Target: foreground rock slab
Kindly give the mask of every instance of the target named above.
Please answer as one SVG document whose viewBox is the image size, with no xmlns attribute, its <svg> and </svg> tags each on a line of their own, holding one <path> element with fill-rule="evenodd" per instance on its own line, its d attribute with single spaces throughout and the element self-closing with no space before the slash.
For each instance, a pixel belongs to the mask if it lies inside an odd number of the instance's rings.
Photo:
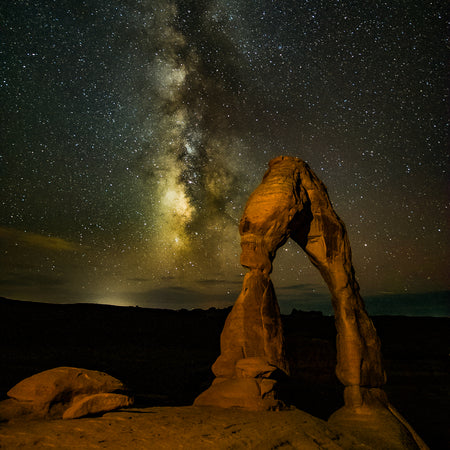
<svg viewBox="0 0 450 450">
<path fill-rule="evenodd" d="M 103 372 L 70 367 L 58 367 L 34 375 L 21 381 L 7 392 L 9 399 L 0 403 L 0 420 L 4 421 L 23 416 L 28 416 L 34 418 L 59 418 L 70 419 L 92 414 L 97 414 L 109 411 L 132 404 L 132 399 L 121 392 L 126 390 L 124 384 L 119 380 Z"/>
<path fill-rule="evenodd" d="M 381 407 L 363 408 L 356 412 L 351 408 L 344 407 L 335 412 L 329 419 L 328 423 L 334 426 L 343 432 L 349 433 L 356 437 L 360 442 L 366 443 L 369 448 L 381 449 L 388 448 L 391 450 L 403 450 L 407 449 L 422 450 L 429 450 L 429 448 L 416 432 L 392 405 L 388 405 L 388 407 Z"/>
<path fill-rule="evenodd" d="M 47 448 L 70 449 L 76 448 L 139 449 L 187 449 L 252 449 L 267 450 L 275 448 L 298 449 L 364 449 L 371 448 L 350 434 L 328 424 L 324 421 L 299 410 L 279 411 L 248 411 L 234 408 L 228 409 L 209 407 L 154 407 L 142 409 L 132 408 L 125 411 L 110 412 L 101 417 L 80 419 L 76 421 L 55 420 L 49 421 L 17 421 L 2 425 L 0 429 L 0 448 L 29 448 L 40 449 Z"/>
</svg>

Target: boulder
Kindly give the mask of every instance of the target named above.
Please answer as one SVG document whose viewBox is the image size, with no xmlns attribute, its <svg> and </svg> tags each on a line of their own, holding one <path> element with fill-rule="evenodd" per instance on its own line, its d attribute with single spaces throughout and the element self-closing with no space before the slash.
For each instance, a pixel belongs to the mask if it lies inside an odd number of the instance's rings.
<svg viewBox="0 0 450 450">
<path fill-rule="evenodd" d="M 69 367 L 58 367 L 34 375 L 23 380 L 9 390 L 7 394 L 10 398 L 0 403 L 0 417 L 4 420 L 16 417 L 23 416 L 46 418 L 58 418 L 63 417 L 66 411 L 86 398 L 91 398 L 97 394 L 110 394 L 125 391 L 125 386 L 121 381 L 105 373 L 91 370 Z M 87 403 L 83 407 L 84 415 L 98 412 L 109 404 L 112 409 L 117 409 L 115 405 L 122 402 L 121 406 L 132 404 L 132 399 L 124 394 L 117 397 L 100 397 Z M 100 404 L 100 399 L 104 400 L 102 408 Z M 88 408 L 92 407 L 91 413 Z"/>
<path fill-rule="evenodd" d="M 128 396 L 120 394 L 102 393 L 99 394 L 89 395 L 85 397 L 76 397 L 73 402 L 71 407 L 68 408 L 63 414 L 62 419 L 73 419 L 89 415 L 95 415 L 107 412 L 124 407 L 130 406 L 132 404 L 132 400 Z"/>
<path fill-rule="evenodd" d="M 123 383 L 111 376 L 105 373 L 91 370 L 68 367 L 59 367 L 38 373 L 30 377 L 23 380 L 8 391 L 7 395 L 12 398 L 22 401 L 29 401 L 42 404 L 54 403 L 56 401 L 70 400 L 74 396 L 82 394 L 90 394 L 102 392 L 111 392 L 124 389 Z"/>
</svg>

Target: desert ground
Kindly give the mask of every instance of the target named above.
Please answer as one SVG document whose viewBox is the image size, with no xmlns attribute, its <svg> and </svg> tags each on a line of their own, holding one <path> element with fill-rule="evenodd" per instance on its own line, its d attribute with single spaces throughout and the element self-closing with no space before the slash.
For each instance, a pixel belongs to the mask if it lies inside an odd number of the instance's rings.
<svg viewBox="0 0 450 450">
<path fill-rule="evenodd" d="M 75 448 L 142 449 L 238 449 L 245 448 L 262 449 L 324 449 L 368 448 L 355 437 L 345 434 L 329 426 L 323 421 L 299 410 L 275 412 L 256 412 L 217 408 L 185 406 L 177 407 L 131 408 L 126 410 L 108 413 L 101 417 L 72 420 L 33 421 L 12 423 L 0 429 L 0 441 L 3 448 L 48 448 L 71 449 Z"/>
<path fill-rule="evenodd" d="M 210 368 L 219 353 L 219 337 L 229 309 L 183 310 L 178 311 L 82 304 L 57 305 L 0 299 L 0 400 L 5 399 L 7 391 L 21 380 L 38 372 L 60 366 L 80 367 L 105 372 L 123 381 L 135 397 L 134 407 L 100 416 L 74 420 L 26 421 L 18 420 L 0 424 L 0 448 L 225 448 L 274 448 L 371 448 L 356 435 L 333 428 L 325 420 L 343 404 L 342 387 L 333 373 L 336 359 L 334 319 L 315 312 L 294 311 L 283 318 L 291 376 L 283 382 L 281 396 L 290 409 L 276 412 L 255 412 L 192 407 L 194 398 L 209 386 L 213 378 Z M 448 448 L 450 437 L 448 426 L 450 399 L 449 368 L 450 318 L 375 316 L 373 320 L 380 336 L 388 381 L 385 389 L 390 400 L 432 450 Z"/>
</svg>

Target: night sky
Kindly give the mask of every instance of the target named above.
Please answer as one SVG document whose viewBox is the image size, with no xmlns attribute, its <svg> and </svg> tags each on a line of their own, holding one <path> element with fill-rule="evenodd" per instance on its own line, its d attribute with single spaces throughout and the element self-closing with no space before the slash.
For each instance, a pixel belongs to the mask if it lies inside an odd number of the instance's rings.
<svg viewBox="0 0 450 450">
<path fill-rule="evenodd" d="M 304 158 L 327 186 L 335 209 L 346 225 L 352 246 L 355 268 L 363 296 L 448 291 L 449 232 L 448 225 L 448 119 L 446 1 L 390 1 L 146 0 L 34 0 L 9 0 L 0 6 L 0 107 L 1 113 L 0 182 L 1 198 L 0 221 L 0 296 L 18 299 L 56 302 L 96 302 L 123 305 L 177 308 L 228 306 L 237 298 L 245 271 L 239 264 L 238 222 L 249 194 L 260 182 L 270 158 L 283 154 Z M 323 281 L 294 242 L 278 251 L 273 278 L 282 309 L 329 295 Z"/>
</svg>

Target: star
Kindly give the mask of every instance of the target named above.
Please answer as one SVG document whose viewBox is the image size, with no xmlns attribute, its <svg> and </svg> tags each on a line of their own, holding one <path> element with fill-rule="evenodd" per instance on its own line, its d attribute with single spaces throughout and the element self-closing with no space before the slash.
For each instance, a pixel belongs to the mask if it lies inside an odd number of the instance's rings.
<svg viewBox="0 0 450 450">
<path fill-rule="evenodd" d="M 303 158 L 326 184 L 334 207 L 346 224 L 352 245 L 354 262 L 363 295 L 380 295 L 384 292 L 428 293 L 449 290 L 448 277 L 442 261 L 448 260 L 447 125 L 446 17 L 443 5 L 412 1 L 401 7 L 391 4 L 351 5 L 340 2 L 288 2 L 220 0 L 134 0 L 121 5 L 113 0 L 54 3 L 52 1 L 12 2 L 5 11 L 0 90 L 2 108 L 1 195 L 0 249 L 8 265 L 2 276 L 0 296 L 49 301 L 100 301 L 107 296 L 122 304 L 164 305 L 164 299 L 178 294 L 177 306 L 224 306 L 237 294 L 242 280 L 238 225 L 246 200 L 261 179 L 270 159 L 282 154 Z M 275 261 L 274 279 L 279 282 L 280 305 L 299 305 L 303 294 L 292 286 L 311 286 L 325 297 L 326 287 L 306 260 L 288 244 Z"/>
</svg>

